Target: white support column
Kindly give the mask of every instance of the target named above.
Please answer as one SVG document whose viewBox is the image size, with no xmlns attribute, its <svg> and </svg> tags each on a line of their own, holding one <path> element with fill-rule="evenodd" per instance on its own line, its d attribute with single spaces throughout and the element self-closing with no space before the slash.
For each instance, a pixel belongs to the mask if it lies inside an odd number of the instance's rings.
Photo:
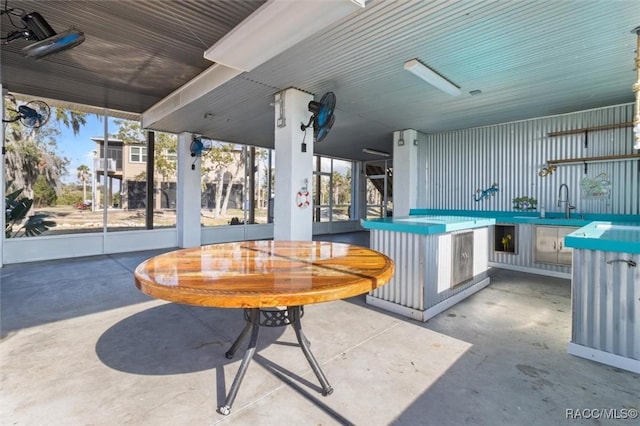
<svg viewBox="0 0 640 426">
<path fill-rule="evenodd" d="M 201 178 L 201 158 L 194 162 L 194 157 L 191 157 L 190 148 L 192 137 L 192 133 L 182 133 L 178 135 L 177 184 L 177 225 L 178 246 L 184 248 L 201 246 L 201 224 L 200 219 L 201 207 L 200 203 L 201 197 L 201 190 L 200 186 Z M 194 165 L 194 170 L 192 170 L 192 165 Z"/>
<path fill-rule="evenodd" d="M 311 201 L 313 168 L 313 131 L 310 127 L 305 134 L 300 127 L 301 123 L 307 123 L 311 115 L 308 109 L 308 103 L 313 99 L 313 95 L 291 88 L 276 94 L 275 113 L 275 171 L 274 232 L 274 240 L 287 240 L 310 241 L 312 237 L 312 209 L 313 205 Z M 297 194 L 305 187 L 309 194 L 309 205 L 298 206 L 300 200 Z M 303 139 L 306 146 L 306 152 L 302 152 Z"/>
<path fill-rule="evenodd" d="M 416 130 L 412 129 L 395 131 L 393 135 L 393 216 L 396 217 L 408 216 L 410 209 L 417 207 L 418 189 L 418 135 Z"/>
<path fill-rule="evenodd" d="M 366 219 L 367 211 L 367 206 L 366 191 L 367 179 L 365 173 L 364 162 L 360 161 L 354 163 L 354 167 L 352 172 L 353 188 L 352 187 L 354 212 L 353 219 L 359 220 L 360 219 Z"/>
</svg>

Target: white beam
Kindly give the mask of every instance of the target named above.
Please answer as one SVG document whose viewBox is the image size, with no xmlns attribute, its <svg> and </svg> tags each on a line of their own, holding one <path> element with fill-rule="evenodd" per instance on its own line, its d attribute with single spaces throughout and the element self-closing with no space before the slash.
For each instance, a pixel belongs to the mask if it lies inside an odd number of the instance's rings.
<svg viewBox="0 0 640 426">
<path fill-rule="evenodd" d="M 205 52 L 204 57 L 209 60 L 242 71 L 248 72 L 282 52 L 350 14 L 364 7 L 364 0 L 317 0 L 313 1 L 269 0 L 233 29 Z"/>
<path fill-rule="evenodd" d="M 208 94 L 208 93 L 221 86 L 241 73 L 240 71 L 216 63 L 154 105 L 142 114 L 141 124 L 143 128 L 155 128 L 154 125 L 158 122 Z"/>
</svg>

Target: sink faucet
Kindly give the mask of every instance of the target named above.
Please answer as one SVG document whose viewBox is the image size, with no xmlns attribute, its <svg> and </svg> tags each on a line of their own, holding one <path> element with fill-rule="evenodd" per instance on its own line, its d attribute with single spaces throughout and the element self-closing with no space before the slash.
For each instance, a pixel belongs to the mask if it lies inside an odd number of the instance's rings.
<svg viewBox="0 0 640 426">
<path fill-rule="evenodd" d="M 570 218 L 570 210 L 574 209 L 577 207 L 571 205 L 569 199 L 569 190 L 567 185 L 563 183 L 559 188 L 557 206 L 560 207 L 562 203 L 564 203 L 565 211 L 565 218 Z M 562 191 L 563 187 L 565 189 L 564 198 L 563 197 Z"/>
</svg>

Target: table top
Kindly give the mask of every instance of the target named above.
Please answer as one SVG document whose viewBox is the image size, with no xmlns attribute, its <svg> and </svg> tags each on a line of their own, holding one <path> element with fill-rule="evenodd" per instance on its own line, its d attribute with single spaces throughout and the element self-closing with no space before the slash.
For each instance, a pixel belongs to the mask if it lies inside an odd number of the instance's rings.
<svg viewBox="0 0 640 426">
<path fill-rule="evenodd" d="M 313 241 L 243 241 L 231 243 L 216 244 L 173 251 L 156 256 L 141 263 L 134 272 L 136 286 L 144 293 L 163 300 L 200 306 L 246 308 L 260 308 L 303 305 L 341 299 L 369 292 L 383 285 L 391 279 L 394 269 L 393 261 L 382 253 L 366 248 L 342 243 Z"/>
</svg>

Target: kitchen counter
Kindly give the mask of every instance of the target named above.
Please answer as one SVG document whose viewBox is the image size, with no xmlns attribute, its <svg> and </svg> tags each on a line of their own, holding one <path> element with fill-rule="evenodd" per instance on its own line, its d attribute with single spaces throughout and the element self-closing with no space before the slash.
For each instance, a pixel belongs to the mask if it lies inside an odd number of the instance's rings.
<svg viewBox="0 0 640 426">
<path fill-rule="evenodd" d="M 635 226 L 628 224 L 614 224 L 610 222 L 592 222 L 569 234 L 565 238 L 565 245 L 577 249 L 583 249 L 640 254 L 640 226 Z"/>
<path fill-rule="evenodd" d="M 640 374 L 640 342 L 636 336 L 640 336 L 640 226 L 627 225 L 608 222 L 593 222 L 565 236 L 565 244 L 573 249 L 572 296 L 572 337 L 568 347 L 568 352 L 574 355 L 631 371 Z"/>
<path fill-rule="evenodd" d="M 548 212 L 542 219 L 537 212 L 415 209 L 410 212 L 411 217 L 418 218 L 428 216 L 460 217 L 460 223 L 482 223 L 482 219 L 494 219 L 496 228 L 500 225 L 517 234 L 521 248 L 513 253 L 498 252 L 493 241 L 486 247 L 493 259 L 488 262 L 489 266 L 500 267 L 534 273 L 570 278 L 572 289 L 572 336 L 567 348 L 570 354 L 640 374 L 640 342 L 637 337 L 640 333 L 640 215 L 598 214 L 572 214 L 567 219 L 562 212 Z M 562 240 L 565 246 L 572 248 L 572 266 L 549 265 L 535 262 L 533 255 L 536 229 L 547 226 L 564 228 L 573 227 L 578 229 L 567 234 Z"/>
<path fill-rule="evenodd" d="M 590 224 L 593 222 L 608 222 L 614 224 L 620 224 L 640 226 L 640 215 L 607 214 L 585 213 L 578 214 L 573 212 L 567 219 L 563 212 L 547 212 L 544 218 L 540 218 L 540 213 L 536 211 L 531 212 L 523 211 L 485 211 L 463 210 L 433 209 L 412 209 L 409 216 L 439 215 L 481 218 L 489 218 L 494 219 L 496 224 L 517 223 L 539 225 L 564 226 L 573 226 L 582 227 Z"/>
<path fill-rule="evenodd" d="M 395 261 L 396 269 L 394 276 L 386 286 L 371 292 L 365 297 L 367 303 L 383 309 L 421 321 L 425 321 L 488 285 L 490 281 L 487 271 L 488 267 L 488 241 L 489 227 L 496 223 L 494 218 L 454 215 L 415 215 L 407 217 L 361 220 L 363 228 L 370 230 L 371 248 L 385 254 Z"/>
<path fill-rule="evenodd" d="M 640 226 L 640 215 L 633 215 L 574 212 L 566 219 L 564 212 L 546 212 L 545 218 L 541 218 L 539 211 L 489 211 L 434 209 L 412 209 L 409 214 L 418 216 L 429 215 L 439 215 L 495 219 L 495 225 L 490 227 L 489 266 L 570 279 L 572 271 L 571 252 L 575 245 L 586 248 L 603 248 L 607 250 L 629 250 L 633 253 L 637 248 L 628 248 L 633 244 L 634 234 L 621 233 L 622 237 L 631 238 L 630 242 L 614 237 L 617 232 L 603 229 L 601 225 L 609 224 L 619 226 Z M 550 257 L 540 255 L 541 251 L 548 248 L 549 238 L 543 241 L 538 239 L 539 235 L 551 235 L 556 227 L 557 235 L 551 247 L 559 247 L 557 261 L 550 260 L 554 253 L 548 253 Z M 507 250 L 502 249 L 500 237 L 507 234 L 513 235 L 512 247 Z M 590 237 L 585 239 L 584 232 Z M 572 237 L 565 236 L 572 233 Z"/>
<path fill-rule="evenodd" d="M 394 218 L 393 217 L 369 220 L 361 219 L 361 225 L 366 229 L 374 229 L 421 234 L 437 234 L 476 228 L 485 227 L 495 224 L 495 219 L 469 216 L 437 215 L 413 215 L 408 217 Z"/>
</svg>

